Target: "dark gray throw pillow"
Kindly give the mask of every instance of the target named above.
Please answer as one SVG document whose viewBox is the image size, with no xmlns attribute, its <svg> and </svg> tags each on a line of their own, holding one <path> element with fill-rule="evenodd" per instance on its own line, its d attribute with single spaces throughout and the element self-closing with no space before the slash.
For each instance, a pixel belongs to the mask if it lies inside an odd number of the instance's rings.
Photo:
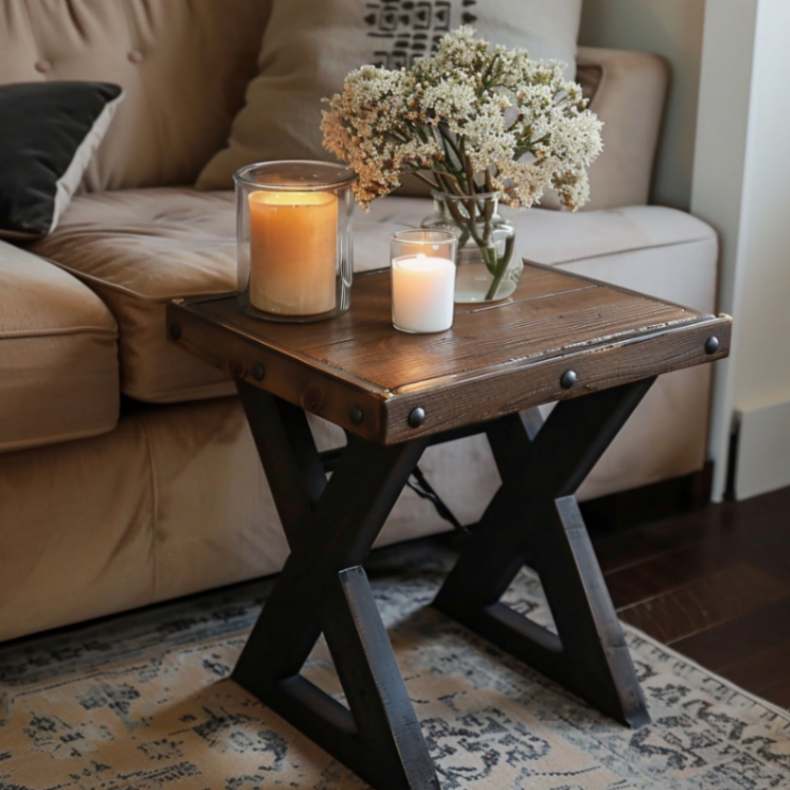
<svg viewBox="0 0 790 790">
<path fill-rule="evenodd" d="M 53 230 L 79 185 L 92 156 L 105 134 L 122 97 L 122 89 L 118 85 L 94 82 L 42 82 L 0 85 L 0 237 L 23 240 L 44 237 Z"/>
</svg>

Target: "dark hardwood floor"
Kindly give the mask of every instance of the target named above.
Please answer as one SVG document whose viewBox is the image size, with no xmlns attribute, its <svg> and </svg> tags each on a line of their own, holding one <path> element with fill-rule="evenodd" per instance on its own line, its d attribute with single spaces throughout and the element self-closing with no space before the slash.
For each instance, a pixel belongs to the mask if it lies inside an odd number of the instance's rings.
<svg viewBox="0 0 790 790">
<path fill-rule="evenodd" d="M 610 533 L 593 530 L 593 541 L 615 605 L 622 619 L 741 686 L 781 706 L 790 708 L 790 488 L 741 502 L 707 506 L 700 511 Z"/>
</svg>

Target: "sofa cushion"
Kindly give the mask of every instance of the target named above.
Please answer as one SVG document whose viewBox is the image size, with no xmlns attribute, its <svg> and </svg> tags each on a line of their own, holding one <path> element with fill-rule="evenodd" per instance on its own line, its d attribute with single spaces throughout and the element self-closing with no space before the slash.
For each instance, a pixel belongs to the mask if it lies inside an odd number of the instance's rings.
<svg viewBox="0 0 790 790">
<path fill-rule="evenodd" d="M 326 160 L 332 157 L 323 149 L 320 127 L 322 99 L 340 91 L 347 73 L 370 62 L 393 69 L 404 67 L 434 47 L 442 34 L 464 23 L 472 23 L 483 38 L 512 47 L 526 47 L 534 57 L 564 61 L 568 78 L 575 74 L 575 53 L 582 6 L 581 0 L 455 0 L 439 3 L 361 3 L 355 0 L 291 0 L 275 4 L 264 37 L 259 61 L 260 73 L 247 87 L 246 105 L 234 119 L 227 147 L 215 155 L 200 174 L 198 186 L 211 189 L 230 188 L 233 171 L 253 161 L 300 158 Z"/>
<path fill-rule="evenodd" d="M 19 0 L 1 0 L 0 5 L 0 83 L 60 80 L 102 80 L 122 85 L 127 97 L 88 172 L 90 188 L 98 189 L 189 183 L 226 139 L 231 120 L 242 103 L 247 81 L 253 74 L 272 0 Z"/>
<path fill-rule="evenodd" d="M 219 293 L 233 289 L 236 281 L 235 213 L 232 193 L 198 192 L 190 189 L 160 188 L 156 189 L 114 191 L 84 195 L 75 199 L 55 232 L 32 247 L 38 254 L 51 258 L 84 280 L 103 298 L 118 321 L 122 392 L 132 397 L 151 402 L 185 401 L 229 394 L 234 388 L 218 371 L 175 346 L 166 338 L 165 305 L 173 297 Z"/>
<path fill-rule="evenodd" d="M 709 225 L 684 212 L 659 206 L 634 206 L 622 208 L 576 213 L 536 208 L 516 211 L 503 208 L 501 212 L 516 228 L 515 256 L 550 265 L 562 265 L 608 256 L 633 256 L 649 250 L 658 250 L 705 241 L 715 243 L 715 234 Z M 392 229 L 418 226 L 424 217 L 431 212 L 430 202 L 420 198 L 393 198 L 373 202 L 367 214 L 359 212 L 354 219 L 356 269 L 377 268 L 389 262 L 389 236 Z"/>
<path fill-rule="evenodd" d="M 116 324 L 108 309 L 92 291 L 69 274 L 36 256 L 5 242 L 0 242 L 0 451 L 20 449 L 98 434 L 111 430 L 116 424 L 119 407 Z"/>
<path fill-rule="evenodd" d="M 35 245 L 36 251 L 53 259 L 90 284 L 108 304 L 120 326 L 121 381 L 123 392 L 141 400 L 167 402 L 213 397 L 231 392 L 233 386 L 216 370 L 167 341 L 164 304 L 173 297 L 226 292 L 236 287 L 235 216 L 232 193 L 163 188 L 83 195 L 75 199 L 56 232 Z M 613 267 L 626 266 L 633 259 L 651 254 L 660 260 L 664 250 L 676 256 L 689 249 L 688 266 L 694 265 L 696 244 L 716 244 L 710 227 L 682 212 L 660 207 L 635 207 L 622 209 L 574 214 L 537 209 L 508 214 L 517 226 L 517 254 L 545 264 L 583 264 L 587 260 L 611 259 Z M 425 199 L 392 197 L 374 203 L 368 213 L 358 212 L 354 220 L 355 268 L 359 271 L 387 266 L 389 259 L 389 238 L 393 230 L 418 225 L 431 208 Z"/>
</svg>

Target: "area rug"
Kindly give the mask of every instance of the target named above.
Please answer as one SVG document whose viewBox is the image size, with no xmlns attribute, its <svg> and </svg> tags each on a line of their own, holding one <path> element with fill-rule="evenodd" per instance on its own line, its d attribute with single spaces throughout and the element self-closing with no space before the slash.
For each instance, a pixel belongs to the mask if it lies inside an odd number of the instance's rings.
<svg viewBox="0 0 790 790">
<path fill-rule="evenodd" d="M 0 648 L 0 787 L 4 790 L 146 790 L 163 787 L 202 790 L 257 790 L 261 788 L 309 788 L 336 790 L 365 787 L 361 781 L 227 678 L 271 584 L 262 581 L 131 614 L 84 628 Z M 544 788 L 554 790 L 649 788 L 790 788 L 790 714 L 741 690 L 631 628 L 625 629 L 652 717 L 652 724 L 634 732 L 604 717 L 523 664 L 509 658 L 428 607 L 452 557 L 444 551 L 405 565 L 390 558 L 370 573 L 373 587 L 443 788 Z M 510 603 L 536 620 L 551 624 L 537 577 L 524 570 L 507 594 Z M 310 659 L 308 677 L 343 699 L 324 643 L 319 643 Z"/>
</svg>

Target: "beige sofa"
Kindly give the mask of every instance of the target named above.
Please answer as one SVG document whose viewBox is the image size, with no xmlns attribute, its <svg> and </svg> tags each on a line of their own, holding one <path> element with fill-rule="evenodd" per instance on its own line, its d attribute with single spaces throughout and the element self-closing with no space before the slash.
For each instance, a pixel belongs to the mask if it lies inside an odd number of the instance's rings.
<svg viewBox="0 0 790 790">
<path fill-rule="evenodd" d="M 0 0 L 0 82 L 60 79 L 102 79 L 123 84 L 127 98 L 80 194 L 53 235 L 23 250 L 0 241 L 0 640 L 276 571 L 286 557 L 286 545 L 231 381 L 167 342 L 163 307 L 171 297 L 227 291 L 234 281 L 234 221 L 231 192 L 198 192 L 190 186 L 203 165 L 222 145 L 255 64 L 268 7 L 262 0 L 195 0 L 191 3 L 156 0 Z M 541 209 L 515 215 L 522 255 L 710 311 L 715 305 L 717 244 L 710 228 L 684 213 L 646 204 L 666 77 L 664 64 L 650 55 L 581 49 L 579 75 L 606 123 L 607 152 L 593 172 L 594 210 L 574 215 Z M 691 369 L 662 378 L 584 486 L 583 496 L 601 495 L 700 470 L 706 460 L 709 372 Z M 484 441 L 472 439 L 431 449 L 421 464 L 429 479 L 462 521 L 474 522 L 498 481 Z M 357 267 L 374 268 L 386 263 L 386 236 L 394 226 L 418 223 L 430 208 L 417 198 L 390 198 L 355 218 Z M 389 542 L 448 528 L 429 504 L 406 490 L 381 537 Z M 336 439 L 324 424 L 316 426 L 323 443 Z"/>
</svg>

